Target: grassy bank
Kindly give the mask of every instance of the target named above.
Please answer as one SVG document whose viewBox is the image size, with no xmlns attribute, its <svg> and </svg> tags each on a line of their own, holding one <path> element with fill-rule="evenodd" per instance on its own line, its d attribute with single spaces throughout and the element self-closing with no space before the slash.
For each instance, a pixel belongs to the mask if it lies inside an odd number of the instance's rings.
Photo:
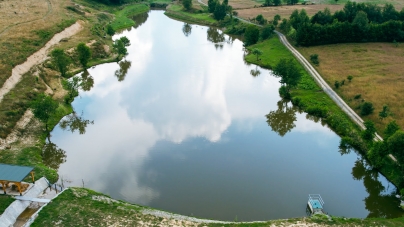
<svg viewBox="0 0 404 227">
<path fill-rule="evenodd" d="M 244 223 L 240 222 L 218 223 L 200 223 L 204 220 L 199 219 L 199 221 L 191 217 L 187 217 L 159 211 L 148 208 L 114 200 L 105 195 L 83 188 L 71 188 L 66 190 L 44 208 L 32 225 L 33 227 L 40 226 L 143 226 L 203 226 L 210 227 L 229 226 L 246 227 L 283 226 L 310 225 L 319 224 L 323 226 L 404 226 L 404 219 L 364 219 L 344 218 L 320 216 L 314 216 L 310 218 L 299 218 L 278 220 L 274 220 L 263 222 L 249 222 Z M 159 216 L 154 216 L 157 212 Z"/>
<path fill-rule="evenodd" d="M 149 5 L 143 4 L 134 4 L 136 5 L 132 5 L 126 6 L 120 10 L 115 12 L 115 18 L 112 22 L 111 25 L 114 29 L 115 30 L 119 30 L 130 27 L 136 24 L 135 23 L 135 22 L 129 18 L 138 14 L 144 13 L 149 11 L 150 9 Z"/>
<path fill-rule="evenodd" d="M 194 23 L 203 25 L 216 26 L 218 25 L 217 21 L 213 18 L 212 18 L 210 14 L 203 11 L 204 10 L 198 11 L 200 10 L 195 9 L 192 11 L 185 11 L 183 7 L 180 5 L 169 5 L 166 10 L 165 14 L 170 17 L 176 19 L 186 22 Z"/>
<path fill-rule="evenodd" d="M 13 197 L 5 195 L 0 195 L 0 216 L 10 204 L 16 200 Z"/>
</svg>

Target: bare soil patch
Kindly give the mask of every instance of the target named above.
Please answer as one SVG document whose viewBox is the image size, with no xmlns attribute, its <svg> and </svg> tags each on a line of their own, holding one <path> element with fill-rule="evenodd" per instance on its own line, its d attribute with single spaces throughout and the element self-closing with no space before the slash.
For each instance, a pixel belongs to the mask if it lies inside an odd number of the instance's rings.
<svg viewBox="0 0 404 227">
<path fill-rule="evenodd" d="M 341 44 L 311 47 L 306 48 L 302 47 L 297 49 L 304 55 L 306 59 L 310 59 L 310 55 L 315 53 L 319 55 L 320 64 L 316 68 L 331 87 L 335 88 L 334 82 L 345 80 L 345 85 L 336 90 L 343 99 L 358 113 L 360 112 L 359 107 L 364 101 L 372 102 L 375 109 L 374 113 L 369 116 L 364 117 L 365 120 L 370 119 L 375 123 L 380 132 L 382 132 L 387 123 L 392 120 L 396 120 L 399 125 L 404 129 L 404 103 L 402 99 L 404 92 L 404 76 L 402 73 L 402 64 L 404 61 L 404 45 L 400 44 L 397 48 L 393 43 L 365 43 L 361 44 Z M 380 120 L 378 114 L 382 109 L 384 105 L 388 105 L 392 114 L 384 120 Z M 352 82 L 348 82 L 347 78 L 348 74 L 353 76 Z M 357 99 L 353 98 L 357 95 L 362 95 Z"/>
</svg>

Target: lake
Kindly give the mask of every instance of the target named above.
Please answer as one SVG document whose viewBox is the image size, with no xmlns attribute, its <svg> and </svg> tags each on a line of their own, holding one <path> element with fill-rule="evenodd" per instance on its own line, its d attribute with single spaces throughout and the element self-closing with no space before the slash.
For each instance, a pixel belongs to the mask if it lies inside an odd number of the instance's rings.
<svg viewBox="0 0 404 227">
<path fill-rule="evenodd" d="M 65 185 L 87 187 L 109 195 L 113 198 L 181 214 L 211 219 L 248 221 L 298 217 L 306 216 L 307 194 L 321 194 L 325 202 L 325 211 L 332 215 L 350 217 L 400 217 L 404 213 L 398 208 L 399 200 L 394 197 L 397 188 L 370 167 L 363 158 L 354 152 L 342 155 L 339 146 L 340 137 L 319 120 L 300 111 L 279 97 L 279 79 L 274 77 L 269 70 L 245 63 L 242 41 L 226 35 L 215 28 L 186 24 L 166 17 L 163 11 L 153 11 L 135 18 L 137 26 L 113 37 L 127 36 L 131 43 L 126 57 L 118 63 L 108 63 L 91 68 L 83 77 L 94 81 L 93 87 L 81 92 L 72 104 L 76 114 L 65 117 L 51 133 L 53 151 L 59 154 L 60 159 L 51 161 L 55 168 L 59 167 L 59 173 Z"/>
</svg>

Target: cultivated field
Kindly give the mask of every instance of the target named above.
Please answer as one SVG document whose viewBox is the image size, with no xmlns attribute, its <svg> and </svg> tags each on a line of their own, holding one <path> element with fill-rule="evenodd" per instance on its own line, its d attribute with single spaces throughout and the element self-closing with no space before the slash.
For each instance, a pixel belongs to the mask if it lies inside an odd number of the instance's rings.
<svg viewBox="0 0 404 227">
<path fill-rule="evenodd" d="M 400 126 L 404 129 L 404 104 L 403 100 L 404 88 L 403 61 L 404 63 L 404 44 L 400 44 L 396 47 L 393 43 L 362 43 L 360 44 L 341 44 L 311 47 L 306 48 L 302 47 L 297 49 L 308 59 L 310 59 L 310 55 L 315 53 L 319 55 L 320 64 L 316 67 L 324 79 L 334 88 L 334 84 L 336 80 L 341 81 L 345 79 L 345 85 L 336 90 L 351 107 L 359 113 L 358 107 L 364 100 L 373 103 L 375 110 L 373 114 L 368 117 L 364 117 L 364 119 L 371 119 L 376 125 L 380 132 L 382 132 L 386 124 L 394 118 Z M 383 121 L 379 119 L 378 113 L 382 110 L 383 105 L 388 105 L 392 114 Z M 348 74 L 353 76 L 352 82 L 348 82 L 347 78 Z M 355 95 L 361 95 L 360 98 L 355 99 Z"/>
</svg>

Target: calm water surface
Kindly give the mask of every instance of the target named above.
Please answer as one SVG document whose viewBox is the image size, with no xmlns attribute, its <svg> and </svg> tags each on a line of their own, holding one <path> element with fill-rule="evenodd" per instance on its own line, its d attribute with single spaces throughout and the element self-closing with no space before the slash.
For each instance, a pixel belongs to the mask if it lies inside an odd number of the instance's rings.
<svg viewBox="0 0 404 227">
<path fill-rule="evenodd" d="M 403 214 L 397 207 L 399 202 L 390 194 L 395 192 L 395 187 L 384 178 L 375 172 L 354 152 L 342 156 L 338 148 L 340 138 L 326 126 L 282 101 L 278 94 L 279 80 L 271 75 L 270 71 L 244 63 L 242 42 L 231 38 L 212 28 L 185 24 L 168 18 L 160 11 L 153 11 L 136 19 L 138 26 L 115 37 L 126 36 L 130 39 L 129 55 L 121 62 L 101 65 L 93 68 L 84 77 L 90 81 L 90 86 L 72 103 L 77 114 L 67 117 L 52 133 L 52 144 L 48 144 L 49 151 L 60 155 L 48 162 L 59 169 L 60 175 L 72 185 L 87 187 L 108 194 L 114 198 L 182 214 L 206 218 L 226 220 L 261 220 L 305 216 L 308 193 L 320 193 L 325 201 L 325 211 L 333 215 L 351 217 L 395 217 Z M 65 161 L 61 150 L 67 151 Z M 89 91 L 93 77 L 94 85 Z"/>
</svg>

